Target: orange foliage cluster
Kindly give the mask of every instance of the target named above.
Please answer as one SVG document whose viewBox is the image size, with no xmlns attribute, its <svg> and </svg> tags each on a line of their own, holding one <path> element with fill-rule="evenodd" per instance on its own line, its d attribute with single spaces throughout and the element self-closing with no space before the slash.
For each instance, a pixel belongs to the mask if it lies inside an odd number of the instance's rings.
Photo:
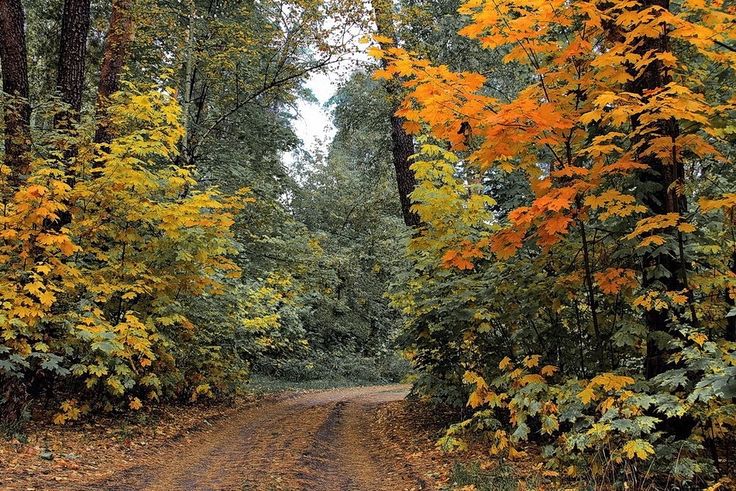
<svg viewBox="0 0 736 491">
<path fill-rule="evenodd" d="M 378 78 L 402 77 L 409 94 L 398 114 L 406 119 L 409 132 L 423 132 L 450 143 L 455 151 L 468 151 L 467 160 L 483 170 L 493 166 L 526 172 L 537 197 L 530 206 L 517 209 L 509 217 L 509 228 L 498 233 L 491 242 L 492 250 L 503 259 L 512 254 L 531 235 L 541 247 L 550 247 L 568 232 L 574 220 L 596 213 L 600 220 L 644 214 L 647 209 L 627 190 L 611 188 L 611 178 L 647 169 L 643 159 L 652 154 L 667 164 L 691 157 L 723 159 L 710 141 L 724 137 L 724 129 L 713 124 L 714 117 L 734 110 L 734 99 L 720 104 L 709 103 L 697 89 L 697 76 L 673 51 L 658 49 L 638 50 L 645 39 L 659 39 L 665 32 L 673 42 L 685 43 L 709 61 L 727 66 L 736 66 L 736 54 L 721 47 L 723 41 L 733 37 L 736 14 L 716 2 L 687 2 L 677 14 L 656 5 L 644 6 L 637 1 L 619 2 L 544 0 L 470 0 L 459 9 L 472 20 L 460 33 L 480 41 L 484 47 L 508 49 L 505 61 L 530 65 L 538 81 L 520 92 L 514 100 L 507 104 L 486 95 L 483 76 L 475 73 L 454 73 L 444 66 L 434 66 L 400 48 L 374 49 L 372 54 L 391 61 L 386 69 L 377 71 Z M 633 93 L 629 84 L 654 64 L 674 77 L 672 82 L 643 94 Z M 668 228 L 673 225 L 667 216 L 644 217 L 630 237 L 637 238 L 647 229 Z M 658 125 L 668 121 L 679 122 L 683 130 L 674 138 L 656 133 Z M 677 224 L 682 232 L 692 232 L 696 227 L 678 216 Z M 645 236 L 642 246 L 661 243 L 656 237 Z M 463 124 L 470 124 L 471 137 L 461 130 Z M 725 195 L 717 202 L 729 207 Z M 564 41 L 559 40 L 559 32 L 567 33 Z"/>
</svg>

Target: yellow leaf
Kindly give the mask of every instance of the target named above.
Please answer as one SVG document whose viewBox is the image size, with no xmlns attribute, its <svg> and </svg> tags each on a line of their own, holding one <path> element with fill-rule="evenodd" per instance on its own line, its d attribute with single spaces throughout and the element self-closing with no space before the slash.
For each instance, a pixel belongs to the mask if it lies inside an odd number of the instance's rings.
<svg viewBox="0 0 736 491">
<path fill-rule="evenodd" d="M 636 247 L 641 248 L 651 245 L 655 245 L 659 246 L 665 243 L 665 239 L 658 235 L 651 235 L 640 242 Z"/>
<path fill-rule="evenodd" d="M 526 357 L 523 361 L 523 364 L 528 368 L 532 368 L 538 366 L 541 356 L 539 355 L 534 355 Z"/>
<path fill-rule="evenodd" d="M 677 226 L 678 230 L 684 233 L 691 233 L 696 231 L 698 229 L 693 225 L 689 223 L 683 222 Z"/>
<path fill-rule="evenodd" d="M 135 397 L 129 402 L 129 407 L 134 410 L 138 410 L 142 408 L 142 403 L 139 398 Z"/>
<path fill-rule="evenodd" d="M 59 249 L 64 255 L 69 256 L 81 248 L 72 243 L 68 237 L 64 236 L 63 235 L 63 239 L 59 241 Z"/>
<path fill-rule="evenodd" d="M 592 387 L 589 385 L 582 391 L 578 394 L 578 396 L 584 404 L 588 404 L 589 403 L 596 398 L 596 395 Z"/>
<path fill-rule="evenodd" d="M 690 339 L 696 343 L 697 345 L 702 347 L 704 343 L 708 340 L 708 338 L 705 334 L 701 333 L 693 333 L 689 335 L 689 339 Z"/>
<path fill-rule="evenodd" d="M 367 49 L 367 54 L 372 57 L 378 59 L 382 59 L 384 56 L 384 51 L 380 48 L 376 46 L 372 46 Z"/>
<path fill-rule="evenodd" d="M 509 447 L 509 451 L 508 456 L 510 460 L 517 460 L 526 456 L 528 454 L 524 451 L 520 451 L 513 448 L 514 447 Z"/>
<path fill-rule="evenodd" d="M 44 306 L 49 307 L 53 304 L 56 298 L 53 292 L 47 290 L 37 295 L 37 296 L 39 300 Z"/>
<path fill-rule="evenodd" d="M 619 99 L 619 96 L 612 92 L 608 91 L 602 93 L 595 99 L 594 104 L 598 107 L 602 107 L 612 103 Z"/>
<path fill-rule="evenodd" d="M 471 393 L 469 397 L 467 405 L 472 408 L 476 408 L 484 403 L 485 398 L 484 397 L 481 390 L 477 389 Z"/>
<path fill-rule="evenodd" d="M 44 284 L 40 282 L 37 281 L 32 283 L 28 283 L 24 288 L 29 292 L 37 296 L 39 296 L 42 292 L 44 288 Z"/>
<path fill-rule="evenodd" d="M 377 34 L 373 34 L 373 40 L 379 43 L 384 44 L 390 44 L 394 42 L 392 39 L 386 36 L 381 35 Z"/>
<path fill-rule="evenodd" d="M 535 374 L 529 374 L 524 376 L 519 379 L 519 385 L 523 387 L 532 383 L 546 384 L 546 382 L 541 375 Z"/>
<path fill-rule="evenodd" d="M 600 386 L 607 390 L 619 390 L 626 386 L 634 383 L 635 382 L 633 378 L 626 376 L 622 376 L 611 373 L 603 373 L 593 378 L 590 383 L 591 386 Z"/>
<path fill-rule="evenodd" d="M 650 443 L 644 440 L 637 439 L 628 442 L 624 445 L 623 450 L 628 458 L 631 459 L 635 456 L 641 460 L 645 460 L 651 455 L 655 453 L 654 449 Z"/>
</svg>

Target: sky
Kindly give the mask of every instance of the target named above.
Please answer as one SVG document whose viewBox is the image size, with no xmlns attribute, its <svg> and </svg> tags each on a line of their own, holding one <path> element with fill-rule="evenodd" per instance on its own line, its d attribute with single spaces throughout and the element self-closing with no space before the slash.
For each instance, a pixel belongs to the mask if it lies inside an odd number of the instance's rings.
<svg viewBox="0 0 736 491">
<path fill-rule="evenodd" d="M 305 85 L 310 89 L 318 102 L 309 101 L 302 98 L 297 101 L 296 108 L 296 117 L 292 122 L 295 133 L 303 143 L 303 149 L 315 155 L 315 150 L 320 148 L 326 151 L 336 133 L 336 129 L 332 123 L 330 108 L 325 106 L 328 100 L 335 94 L 341 83 L 347 79 L 356 65 L 367 62 L 370 58 L 365 51 L 366 45 L 362 40 L 362 32 L 355 30 L 348 34 L 354 44 L 355 50 L 346 56 L 339 62 L 332 65 L 323 72 L 315 72 L 310 75 Z M 295 161 L 295 152 L 285 155 L 287 166 Z"/>
<path fill-rule="evenodd" d="M 305 149 L 310 151 L 319 146 L 329 144 L 335 133 L 335 128 L 331 120 L 329 108 L 325 108 L 325 103 L 334 95 L 340 82 L 340 76 L 333 72 L 312 74 L 306 85 L 314 94 L 318 102 L 316 103 L 301 99 L 297 103 L 297 116 L 293 123 L 294 130 L 299 138 L 303 141 Z"/>
</svg>

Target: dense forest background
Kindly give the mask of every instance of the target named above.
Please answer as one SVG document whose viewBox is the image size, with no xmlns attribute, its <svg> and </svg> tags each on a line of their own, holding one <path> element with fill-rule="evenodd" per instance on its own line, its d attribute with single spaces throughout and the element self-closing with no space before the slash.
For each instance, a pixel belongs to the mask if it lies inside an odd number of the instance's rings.
<svg viewBox="0 0 736 491">
<path fill-rule="evenodd" d="M 50 192 L 39 197 L 49 215 L 26 218 L 35 240 L 71 240 L 91 231 L 95 249 L 50 251 L 47 261 L 29 251 L 39 267 L 52 259 L 55 265 L 70 257 L 76 271 L 41 271 L 47 277 L 96 273 L 92 283 L 70 291 L 52 284 L 29 291 L 26 279 L 6 277 L 17 302 L 53 316 L 66 327 L 52 333 L 38 324 L 18 339 L 8 331 L 3 370 L 7 381 L 24 372 L 23 381 L 3 386 L 22 408 L 31 394 L 59 380 L 76 380 L 65 386 L 71 395 L 84 386 L 90 400 L 126 403 L 164 396 L 228 395 L 254 371 L 295 380 L 324 378 L 375 381 L 399 379 L 405 369 L 391 345 L 398 317 L 382 296 L 395 269 L 403 232 L 390 159 L 389 106 L 379 85 L 361 68 L 348 78 L 330 103 L 337 133 L 331 145 L 312 155 L 301 147 L 292 127 L 297 99 L 309 96 L 304 87 L 309 75 L 346 62 L 359 47 L 352 31 L 363 21 L 350 5 L 226 2 L 80 2 L 9 3 L 7 16 L 26 14 L 24 38 L 16 33 L 4 44 L 25 43 L 26 68 L 3 63 L 6 93 L 12 94 L 11 71 L 19 70 L 27 92 L 18 106 L 27 125 L 34 158 L 44 160 L 41 182 Z M 121 207 L 116 195 L 94 202 L 105 180 L 124 182 L 128 207 Z M 104 168 L 130 165 L 131 175 L 105 175 L 101 160 L 116 160 Z M 144 358 L 152 364 L 150 374 L 132 368 Z M 104 217 L 80 218 L 93 205 Z M 142 340 L 130 344 L 120 323 Z M 9 179 L 5 188 L 5 202 L 17 190 Z M 199 213 L 211 216 L 210 222 L 195 224 Z M 14 165 L 8 145 L 6 166 Z M 352 106 L 361 104 L 366 111 L 354 113 Z M 89 328 L 73 327 L 77 322 L 89 322 Z"/>
<path fill-rule="evenodd" d="M 167 401 L 230 398 L 254 375 L 297 381 L 385 382 L 411 379 L 413 396 L 450 412 L 453 423 L 439 444 L 449 450 L 464 448 L 466 437 L 482 438 L 492 454 L 513 460 L 524 456 L 532 442 L 544 457 L 546 477 L 606 485 L 670 483 L 702 489 L 733 472 L 733 430 L 736 423 L 736 270 L 734 140 L 736 7 L 729 1 L 410 0 L 405 2 L 332 0 L 237 1 L 233 0 L 1 0 L 0 21 L 4 150 L 0 172 L 0 426 L 11 435 L 36 413 L 47 411 L 58 425 L 101 414 L 130 413 Z M 306 148 L 294 132 L 298 101 L 315 99 L 306 87 L 311 75 L 344 72 L 329 103 L 335 137 L 318 148 Z"/>
</svg>

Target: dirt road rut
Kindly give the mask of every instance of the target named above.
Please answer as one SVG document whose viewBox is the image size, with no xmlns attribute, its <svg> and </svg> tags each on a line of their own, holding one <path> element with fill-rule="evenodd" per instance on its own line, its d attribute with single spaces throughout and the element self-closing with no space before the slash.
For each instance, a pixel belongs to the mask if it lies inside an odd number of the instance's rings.
<svg viewBox="0 0 736 491">
<path fill-rule="evenodd" d="M 378 432 L 372 429 L 377 408 L 383 404 L 403 398 L 406 394 L 405 386 L 377 386 L 333 390 L 298 394 L 273 403 L 260 405 L 217 423 L 212 429 L 164 450 L 144 465 L 131 468 L 89 488 L 115 490 L 234 490 L 257 491 L 284 490 L 345 491 L 349 490 L 382 491 L 422 490 L 428 488 L 401 455 L 400 449 L 383 440 Z"/>
</svg>

